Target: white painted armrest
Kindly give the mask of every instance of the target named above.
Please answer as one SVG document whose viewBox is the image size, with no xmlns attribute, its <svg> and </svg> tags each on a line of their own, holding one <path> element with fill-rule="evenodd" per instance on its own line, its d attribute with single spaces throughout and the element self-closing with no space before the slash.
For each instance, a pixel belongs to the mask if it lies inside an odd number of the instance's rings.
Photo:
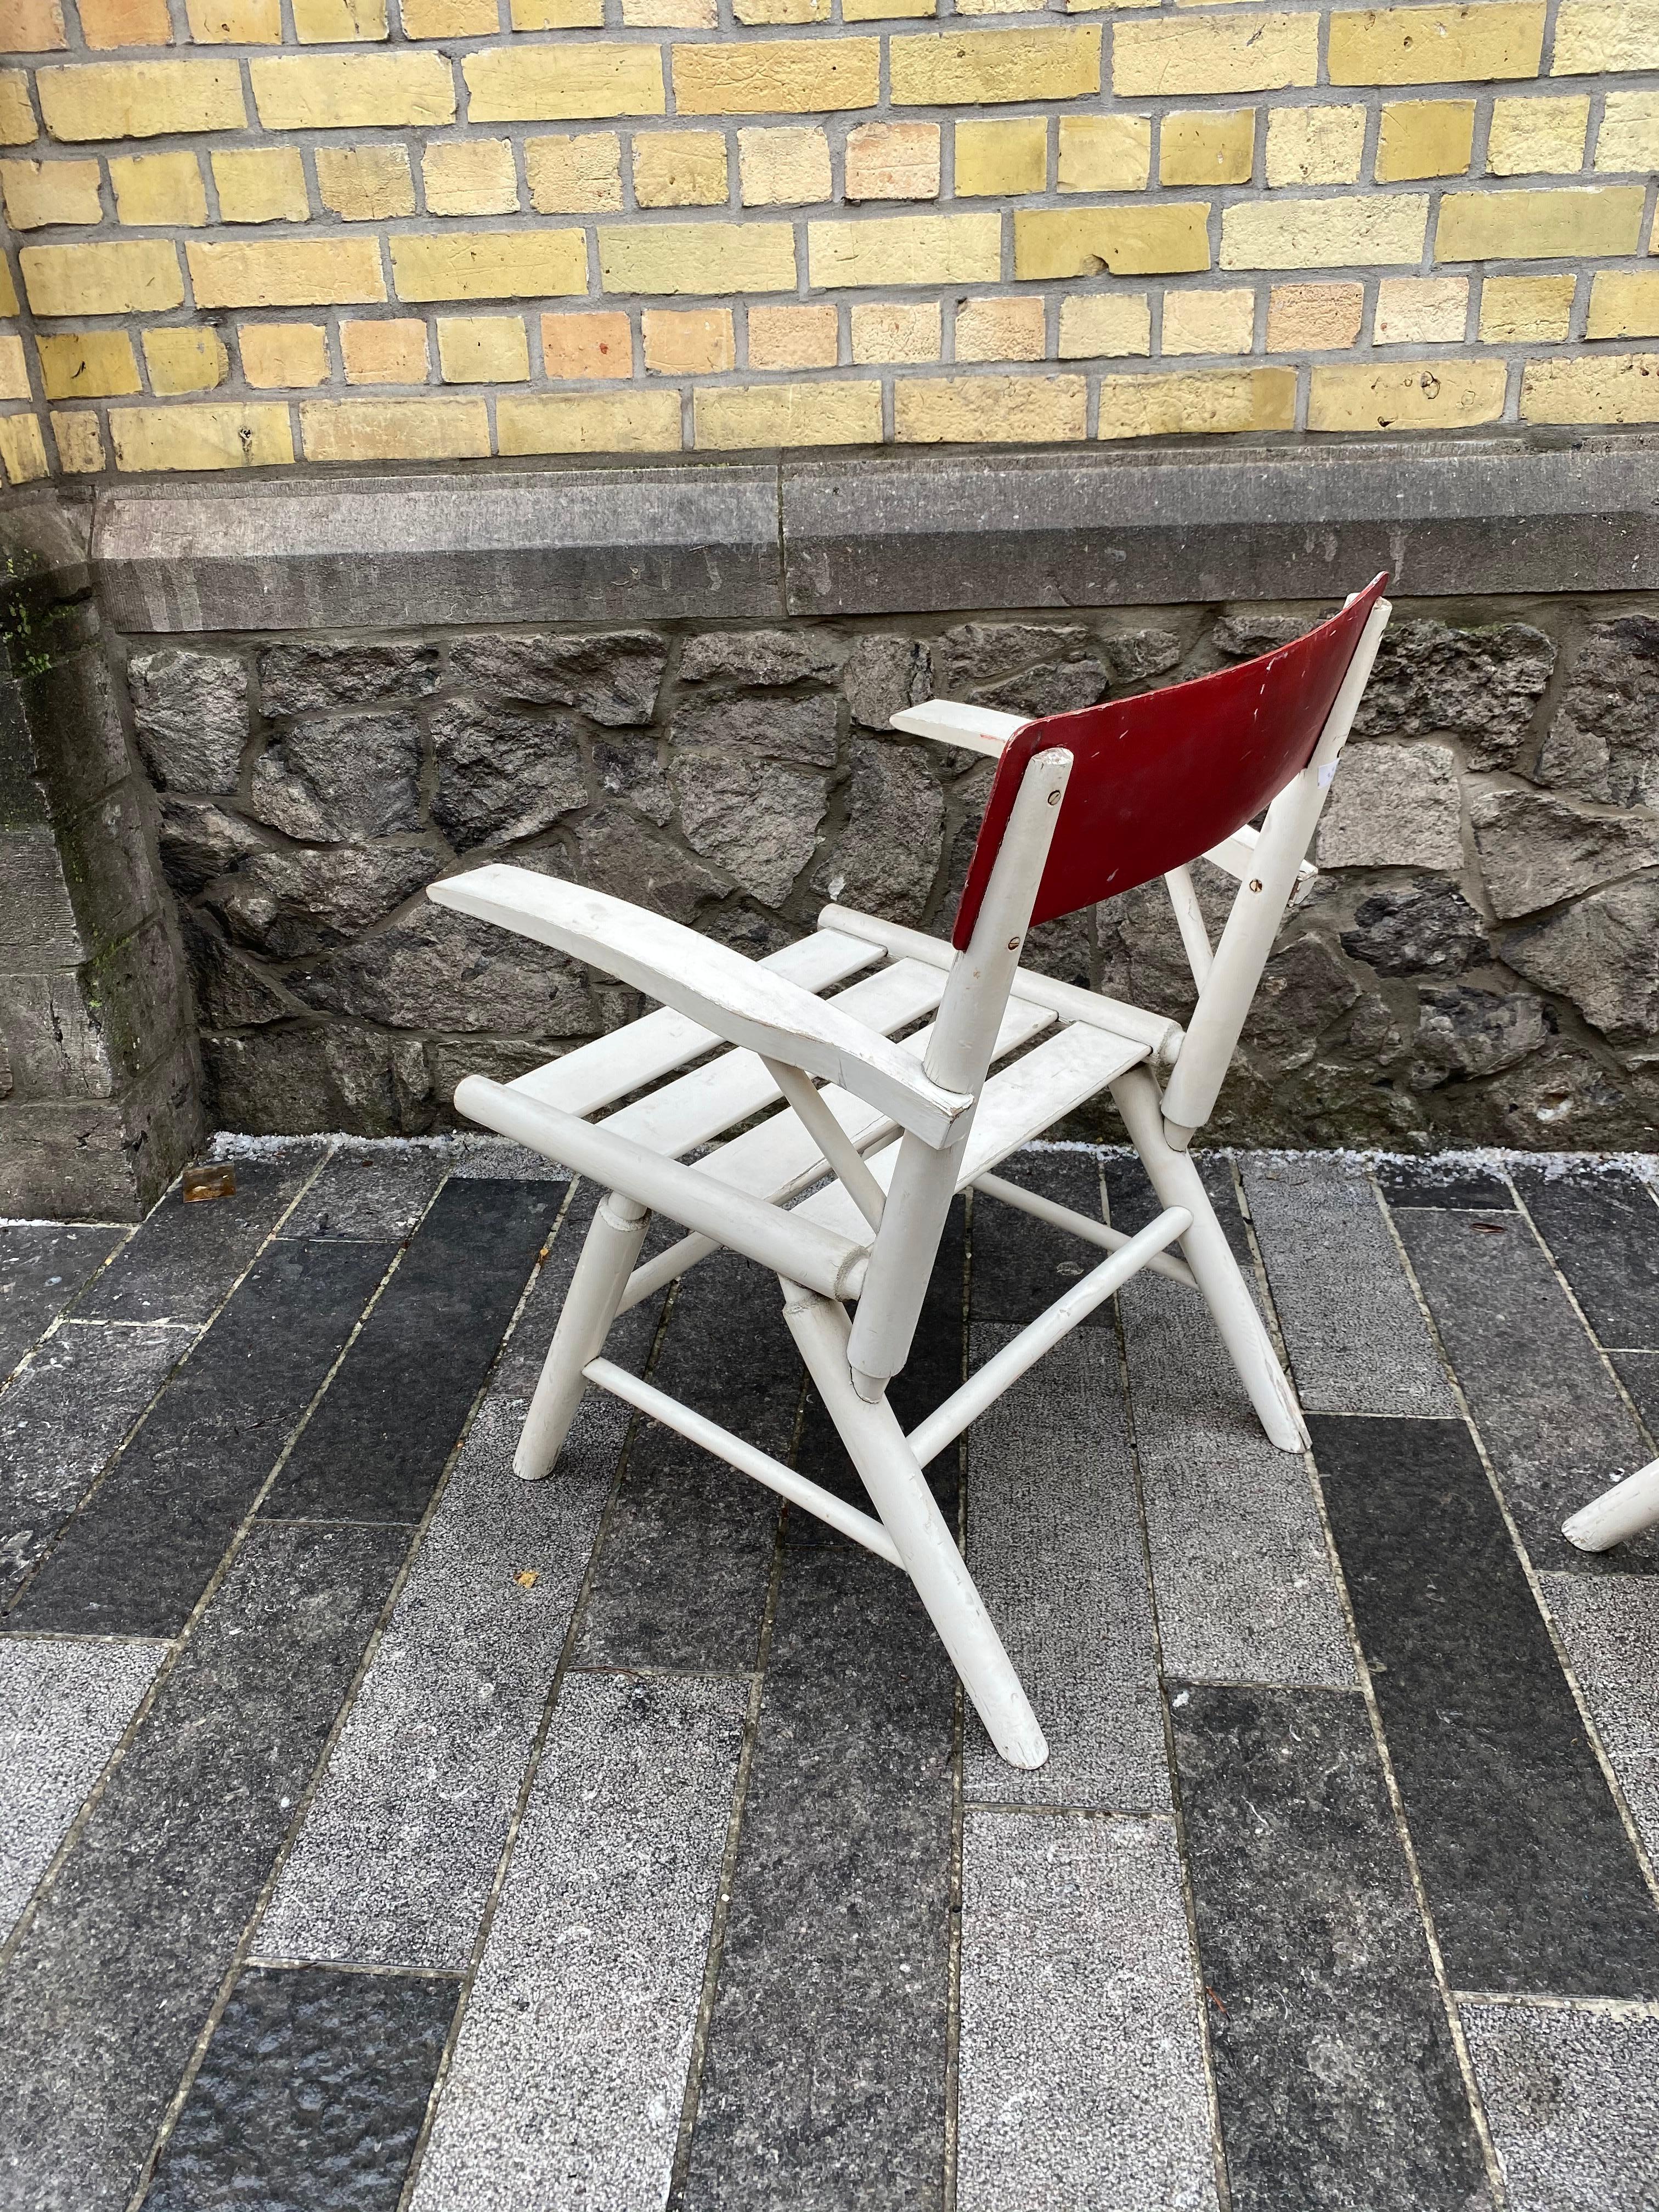
<svg viewBox="0 0 1659 2212">
<path fill-rule="evenodd" d="M 1203 854 L 1204 858 L 1239 881 L 1254 872 L 1255 851 L 1261 833 L 1248 823 Z M 1305 860 L 1298 866 L 1298 883 L 1304 886 L 1316 878 L 1318 870 Z"/>
<path fill-rule="evenodd" d="M 1000 756 L 1007 740 L 1025 726 L 1030 718 L 1006 714 L 980 706 L 936 699 L 900 712 L 892 718 L 891 727 L 909 734 L 957 746 L 994 758 Z"/>
<path fill-rule="evenodd" d="M 975 1101 L 932 1083 L 914 1053 L 803 988 L 715 941 L 638 906 L 564 880 L 497 863 L 428 885 L 428 896 L 436 902 L 530 937 L 620 979 L 736 1045 L 839 1085 L 936 1147 L 946 1143 Z"/>
</svg>

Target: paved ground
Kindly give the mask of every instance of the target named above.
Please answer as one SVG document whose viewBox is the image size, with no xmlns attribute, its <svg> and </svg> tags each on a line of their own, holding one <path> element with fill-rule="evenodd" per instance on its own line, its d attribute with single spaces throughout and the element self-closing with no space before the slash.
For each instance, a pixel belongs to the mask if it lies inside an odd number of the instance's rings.
<svg viewBox="0 0 1659 2212">
<path fill-rule="evenodd" d="M 940 1477 L 1054 1749 L 1040 1775 L 1018 1777 L 991 1755 L 902 1580 L 611 1401 L 590 1407 L 554 1481 L 519 1486 L 507 1468 L 515 1430 L 592 1197 L 498 1148 L 303 1145 L 242 1160 L 235 1200 L 185 1209 L 171 1195 L 136 1234 L 90 1226 L 0 1229 L 0 2202 L 7 2210 L 537 2212 L 535 2208 L 1179 2212 L 1585 2212 L 1659 2204 L 1659 1534 L 1598 1563 L 1563 1544 L 1562 1516 L 1659 1446 L 1659 1199 L 1637 1170 L 1560 1162 L 1376 1170 L 1321 1155 L 1209 1163 L 1231 1232 L 1268 1289 L 1316 1434 L 1312 1468 L 1263 1444 L 1188 1294 L 1146 1278 L 1002 1403 Z M 826 1480 L 848 1481 L 759 1273 L 716 1262 L 623 1326 L 618 1352 Z M 983 1203 L 957 1226 L 899 1410 L 921 1410 L 1080 1271 L 1075 1247 Z M 1133 1226 L 1150 1208 L 1124 1160 L 1055 1150 L 1013 1170 Z"/>
</svg>

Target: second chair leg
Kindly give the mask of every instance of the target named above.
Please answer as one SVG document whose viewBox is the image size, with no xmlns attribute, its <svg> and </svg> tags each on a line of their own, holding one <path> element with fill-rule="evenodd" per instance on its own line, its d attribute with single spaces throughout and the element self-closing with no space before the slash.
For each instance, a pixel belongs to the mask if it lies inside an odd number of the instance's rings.
<svg viewBox="0 0 1659 2212">
<path fill-rule="evenodd" d="M 1048 1747 L 1021 1684 L 905 1435 L 884 1396 L 871 1403 L 854 1389 L 848 1356 L 849 1327 L 844 1310 L 835 1302 L 785 1283 L 785 1316 L 797 1346 L 845 1446 L 996 1749 L 1011 1764 L 1024 1770 L 1042 1765 Z"/>
<path fill-rule="evenodd" d="M 1193 1213 L 1193 1224 L 1180 1246 L 1267 1436 L 1277 1448 L 1294 1453 L 1306 1449 L 1310 1439 L 1294 1391 L 1281 1367 L 1263 1322 L 1212 1206 L 1192 1155 L 1170 1147 L 1164 1138 L 1162 1112 L 1155 1085 L 1145 1069 L 1135 1069 L 1112 1085 L 1113 1097 L 1163 1207 L 1183 1206 Z"/>
<path fill-rule="evenodd" d="M 514 1471 L 521 1479 L 536 1480 L 549 1474 L 563 1443 L 586 1388 L 582 1370 L 601 1352 L 643 1241 L 650 1216 L 644 1206 L 613 1190 L 602 1200 L 584 1243 L 514 1454 Z"/>
</svg>

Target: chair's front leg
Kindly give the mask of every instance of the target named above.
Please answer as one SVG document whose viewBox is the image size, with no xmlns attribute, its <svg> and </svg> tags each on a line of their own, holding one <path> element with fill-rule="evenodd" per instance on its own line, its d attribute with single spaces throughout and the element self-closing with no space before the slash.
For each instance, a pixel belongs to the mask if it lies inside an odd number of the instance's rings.
<svg viewBox="0 0 1659 2212">
<path fill-rule="evenodd" d="M 1280 1366 L 1267 1333 L 1189 1152 L 1172 1148 L 1164 1137 L 1162 1111 L 1155 1084 L 1145 1067 L 1136 1067 L 1110 1085 L 1114 1099 L 1163 1207 L 1184 1206 L 1193 1216 L 1192 1223 L 1180 1246 L 1267 1436 L 1277 1448 L 1293 1453 L 1306 1449 L 1310 1439 L 1294 1391 Z"/>
<path fill-rule="evenodd" d="M 785 1281 L 785 1317 L 819 1394 L 969 1696 L 1000 1754 L 1012 1765 L 1026 1769 L 1041 1766 L 1048 1757 L 1048 1745 L 1021 1684 L 905 1435 L 884 1396 L 871 1403 L 855 1390 L 848 1361 L 848 1322 L 841 1304 Z"/>
<path fill-rule="evenodd" d="M 585 1389 L 582 1369 L 601 1352 L 644 1239 L 649 1218 L 647 1209 L 614 1190 L 605 1196 L 595 1214 L 574 1273 L 514 1455 L 514 1472 L 522 1479 L 537 1480 L 549 1474 L 562 1446 Z"/>
</svg>

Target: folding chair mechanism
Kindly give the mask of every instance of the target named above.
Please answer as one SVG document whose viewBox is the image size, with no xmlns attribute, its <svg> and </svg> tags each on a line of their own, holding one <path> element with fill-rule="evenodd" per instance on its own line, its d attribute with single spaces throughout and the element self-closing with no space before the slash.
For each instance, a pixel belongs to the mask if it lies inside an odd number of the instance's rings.
<svg viewBox="0 0 1659 2212">
<path fill-rule="evenodd" d="M 528 936 L 629 982 L 660 1003 L 659 1012 L 507 1084 L 469 1076 L 454 1094 L 458 1110 L 594 1180 L 603 1189 L 516 1449 L 515 1470 L 528 1480 L 550 1473 L 586 1388 L 600 1388 L 715 1455 L 909 1576 L 1001 1756 L 1029 1768 L 1048 1755 L 1041 1728 L 925 1477 L 926 1468 L 1065 1335 L 1143 1269 L 1200 1293 L 1267 1433 L 1286 1451 L 1306 1445 L 1301 1412 L 1188 1150 L 1213 1108 L 1277 927 L 1311 875 L 1304 857 L 1389 612 L 1380 579 L 1329 623 L 1282 650 L 1195 684 L 1041 722 L 939 701 L 895 718 L 908 732 L 994 756 L 998 768 L 951 945 L 839 906 L 823 909 L 816 935 L 757 963 L 623 902 L 514 866 L 489 866 L 431 886 L 434 900 Z M 866 1513 L 604 1356 L 615 1317 L 726 1248 L 778 1276 L 786 1322 L 870 1499 Z M 1069 1231 L 1104 1256 L 906 1435 L 885 1395 L 907 1360 L 951 1200 L 966 1188 Z M 1023 969 L 1019 957 L 1030 926 L 1162 875 L 1199 990 L 1188 1025 Z M 1135 1235 L 1074 1212 L 996 1173 L 1008 1155 L 1102 1092 L 1113 1097 L 1162 1209 Z M 1240 884 L 1218 944 L 1211 947 L 1188 870 L 1202 854 Z M 641 1263 L 651 1215 L 679 1224 L 679 1241 Z"/>
</svg>

